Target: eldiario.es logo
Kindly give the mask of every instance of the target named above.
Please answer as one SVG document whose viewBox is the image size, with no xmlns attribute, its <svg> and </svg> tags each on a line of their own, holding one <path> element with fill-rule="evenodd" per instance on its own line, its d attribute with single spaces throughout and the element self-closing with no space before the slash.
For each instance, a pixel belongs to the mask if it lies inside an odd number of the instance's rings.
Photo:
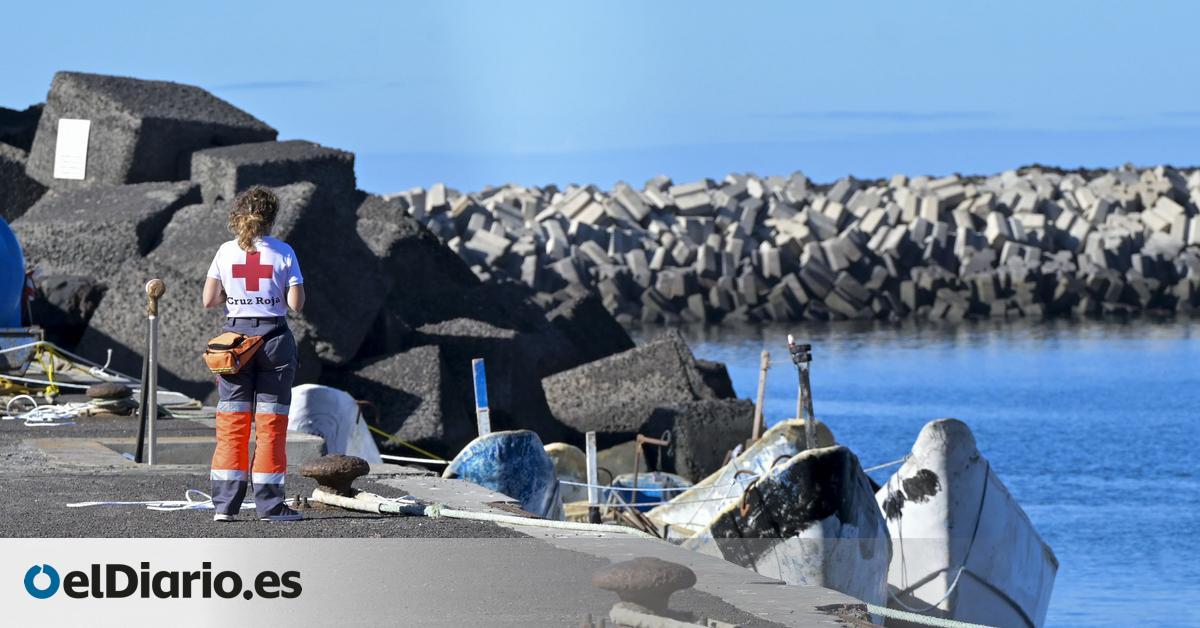
<svg viewBox="0 0 1200 628">
<path fill-rule="evenodd" d="M 139 569 L 123 564 L 91 564 L 88 571 L 70 571 L 60 578 L 58 570 L 47 564 L 31 566 L 24 575 L 24 588 L 35 599 L 48 599 L 61 590 L 69 598 L 128 598 L 136 595 L 142 598 L 177 599 L 218 597 L 228 599 L 240 596 L 247 600 L 257 597 L 272 599 L 279 598 L 290 599 L 298 597 L 302 592 L 299 571 L 263 571 L 257 574 L 247 587 L 238 573 L 231 571 L 212 572 L 212 563 L 205 561 L 199 571 L 152 571 L 149 562 L 140 562 Z"/>
</svg>

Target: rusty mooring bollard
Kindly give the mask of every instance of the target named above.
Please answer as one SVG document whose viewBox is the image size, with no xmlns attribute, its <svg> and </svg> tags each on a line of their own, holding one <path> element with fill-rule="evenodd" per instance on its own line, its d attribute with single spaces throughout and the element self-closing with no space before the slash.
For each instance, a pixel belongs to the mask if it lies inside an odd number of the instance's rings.
<svg viewBox="0 0 1200 628">
<path fill-rule="evenodd" d="M 696 582 L 696 575 L 689 567 L 651 557 L 640 557 L 632 560 L 613 564 L 598 570 L 593 576 L 593 586 L 615 592 L 621 601 L 638 605 L 658 615 L 669 615 L 669 599 L 674 592 L 692 587 Z"/>
<path fill-rule="evenodd" d="M 370 472 L 369 464 L 361 458 L 339 454 L 330 454 L 303 464 L 299 471 L 302 476 L 309 477 L 317 481 L 322 490 L 342 496 L 353 497 L 356 492 L 352 485 L 354 480 Z"/>
</svg>

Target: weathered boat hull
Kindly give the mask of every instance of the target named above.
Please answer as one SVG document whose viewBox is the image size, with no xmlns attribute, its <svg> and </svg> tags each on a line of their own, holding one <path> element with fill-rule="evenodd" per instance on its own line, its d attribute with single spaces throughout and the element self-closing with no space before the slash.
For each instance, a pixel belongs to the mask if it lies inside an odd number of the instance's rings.
<svg viewBox="0 0 1200 628">
<path fill-rule="evenodd" d="M 704 528 L 720 512 L 732 504 L 740 502 L 743 492 L 757 477 L 766 473 L 775 464 L 793 457 L 804 449 L 805 421 L 792 419 L 779 422 L 768 430 L 760 439 L 719 470 L 699 482 L 686 492 L 678 493 L 673 502 L 651 509 L 646 515 L 665 530 L 668 538 L 678 539 L 689 537 Z M 834 437 L 826 426 L 817 421 L 817 446 L 826 447 L 834 444 Z"/>
<path fill-rule="evenodd" d="M 462 478 L 511 497 L 519 502 L 524 510 L 548 519 L 563 520 L 563 508 L 554 464 L 536 433 L 527 430 L 493 432 L 472 440 L 449 464 L 443 474 L 444 478 Z"/>
<path fill-rule="evenodd" d="M 1044 621 L 1058 565 L 1057 559 L 977 448 L 972 432 L 963 422 L 953 419 L 940 419 L 924 426 L 908 459 L 877 493 L 875 498 L 886 518 L 894 548 L 888 579 L 894 607 L 964 621 L 1001 626 L 1040 626 Z"/>
<path fill-rule="evenodd" d="M 614 478 L 611 484 L 605 491 L 604 501 L 609 501 L 609 494 L 621 503 L 636 507 L 640 511 L 645 512 L 672 499 L 677 495 L 691 487 L 691 482 L 679 475 L 662 472 L 643 472 L 636 475 L 636 482 L 634 474 L 623 474 Z"/>
<path fill-rule="evenodd" d="M 545 445 L 544 449 L 554 464 L 556 476 L 560 481 L 560 497 L 564 504 L 579 501 L 586 501 L 588 497 L 587 487 L 579 485 L 586 483 L 586 456 L 584 452 L 575 446 L 565 443 L 557 442 Z M 565 485 L 561 482 L 571 482 Z"/>
<path fill-rule="evenodd" d="M 845 447 L 835 446 L 804 451 L 777 465 L 750 487 L 741 501 L 725 508 L 703 529 L 683 543 L 684 547 L 723 558 L 789 584 L 824 586 L 875 604 L 885 604 L 888 567 L 891 557 L 891 543 L 885 521 L 874 502 L 871 486 L 855 455 Z"/>
</svg>

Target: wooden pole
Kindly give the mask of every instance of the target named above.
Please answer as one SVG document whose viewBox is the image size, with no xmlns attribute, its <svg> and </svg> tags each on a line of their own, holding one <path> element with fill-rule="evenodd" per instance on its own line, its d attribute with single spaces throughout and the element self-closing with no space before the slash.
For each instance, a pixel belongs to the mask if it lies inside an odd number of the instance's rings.
<svg viewBox="0 0 1200 628">
<path fill-rule="evenodd" d="M 770 365 L 770 358 L 768 350 L 762 350 L 760 358 L 760 369 L 757 392 L 752 435 L 749 446 L 760 439 L 764 427 L 764 407 L 763 409 L 767 373 Z"/>
<path fill-rule="evenodd" d="M 789 334 L 787 338 L 789 351 L 798 374 L 797 418 L 805 418 L 805 439 L 806 449 L 813 449 L 816 445 L 815 419 L 813 412 L 809 375 L 809 364 L 811 360 L 811 344 L 796 344 L 793 336 Z"/>
</svg>

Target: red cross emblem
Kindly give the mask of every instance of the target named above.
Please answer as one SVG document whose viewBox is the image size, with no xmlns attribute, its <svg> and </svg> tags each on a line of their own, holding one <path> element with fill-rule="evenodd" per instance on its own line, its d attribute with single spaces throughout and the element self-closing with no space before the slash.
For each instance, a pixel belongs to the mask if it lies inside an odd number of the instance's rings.
<svg viewBox="0 0 1200 628">
<path fill-rule="evenodd" d="M 260 263 L 260 251 L 246 252 L 245 264 L 233 264 L 232 269 L 232 277 L 244 279 L 245 289 L 249 292 L 256 292 L 260 290 L 259 285 L 260 280 L 272 278 L 273 266 Z"/>
</svg>

